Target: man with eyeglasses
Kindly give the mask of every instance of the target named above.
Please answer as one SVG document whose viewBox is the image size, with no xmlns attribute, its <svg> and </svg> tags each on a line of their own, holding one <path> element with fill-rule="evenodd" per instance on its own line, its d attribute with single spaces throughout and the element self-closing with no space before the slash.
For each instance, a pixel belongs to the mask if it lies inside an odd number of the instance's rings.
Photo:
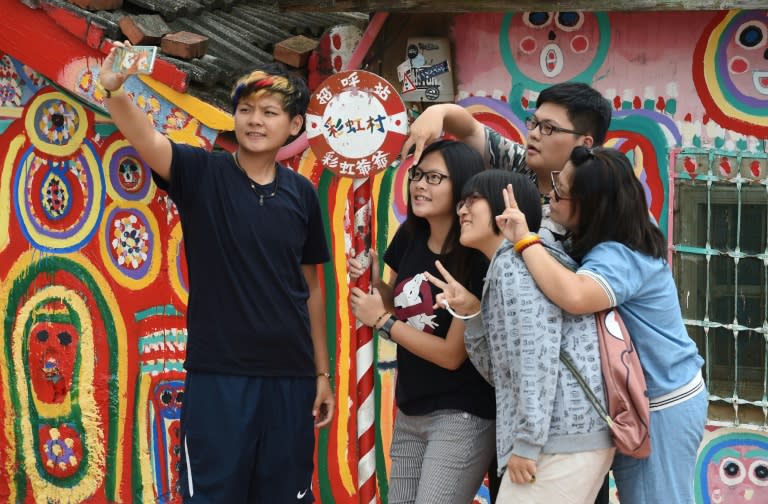
<svg viewBox="0 0 768 504">
<path fill-rule="evenodd" d="M 447 133 L 466 143 L 481 152 L 487 168 L 503 169 L 528 175 L 537 183 L 542 203 L 542 218 L 539 233 L 551 240 L 564 241 L 567 237 L 566 229 L 550 219 L 549 194 L 552 189 L 555 200 L 568 199 L 568 195 L 562 193 L 556 179 L 575 147 L 582 145 L 590 148 L 600 145 L 604 142 L 611 119 L 612 109 L 610 102 L 588 84 L 567 82 L 549 86 L 538 95 L 535 112 L 524 121 L 528 133 L 526 145 L 518 144 L 479 122 L 463 107 L 453 104 L 436 104 L 426 109 L 412 124 L 401 154 L 403 160 L 412 148 L 414 166 L 418 163 L 425 146 L 437 140 Z M 605 504 L 609 502 L 607 478 L 594 504 Z M 491 482 L 491 493 L 494 498 L 500 481 L 489 471 Z"/>
<path fill-rule="evenodd" d="M 403 160 L 410 149 L 414 149 L 414 163 L 418 162 L 424 147 L 441 137 L 444 132 L 452 135 L 481 152 L 488 168 L 504 169 L 529 175 L 537 184 L 542 198 L 543 210 L 542 229 L 551 231 L 555 239 L 563 240 L 566 230 L 549 219 L 549 193 L 553 186 L 557 173 L 564 166 L 574 147 L 581 145 L 588 147 L 598 146 L 603 143 L 611 120 L 612 108 L 610 102 L 588 84 L 568 82 L 554 85 L 543 90 L 539 95 L 534 113 L 525 119 L 525 125 L 528 130 L 527 143 L 523 145 L 512 141 L 480 123 L 463 107 L 453 104 L 438 104 L 427 108 L 411 126 L 409 136 L 402 150 Z M 565 199 L 567 195 L 558 194 L 556 188 L 555 197 Z"/>
</svg>

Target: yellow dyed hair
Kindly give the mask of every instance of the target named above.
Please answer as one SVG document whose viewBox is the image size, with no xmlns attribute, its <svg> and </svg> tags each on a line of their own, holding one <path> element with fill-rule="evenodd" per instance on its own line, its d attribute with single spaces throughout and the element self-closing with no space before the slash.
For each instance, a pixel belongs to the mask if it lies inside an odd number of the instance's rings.
<svg viewBox="0 0 768 504">
<path fill-rule="evenodd" d="M 305 114 L 309 99 L 309 91 L 304 80 L 275 65 L 267 69 L 258 69 L 240 78 L 234 86 L 231 95 L 233 112 L 237 109 L 237 105 L 242 98 L 253 95 L 258 97 L 264 94 L 272 94 L 281 96 L 284 110 L 292 117 Z"/>
</svg>

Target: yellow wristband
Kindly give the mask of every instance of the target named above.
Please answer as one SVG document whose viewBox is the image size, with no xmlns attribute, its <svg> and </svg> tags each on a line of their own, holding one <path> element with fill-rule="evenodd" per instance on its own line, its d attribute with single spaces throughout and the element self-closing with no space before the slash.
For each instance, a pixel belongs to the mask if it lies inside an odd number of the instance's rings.
<svg viewBox="0 0 768 504">
<path fill-rule="evenodd" d="M 100 81 L 96 83 L 96 89 L 102 93 L 105 98 L 113 98 L 124 94 L 125 92 L 122 83 L 118 88 L 114 90 L 110 90 L 106 88 L 102 85 Z"/>
<path fill-rule="evenodd" d="M 524 249 L 533 244 L 540 242 L 540 237 L 535 233 L 531 232 L 519 240 L 514 244 L 514 248 L 517 253 L 521 253 Z"/>
</svg>

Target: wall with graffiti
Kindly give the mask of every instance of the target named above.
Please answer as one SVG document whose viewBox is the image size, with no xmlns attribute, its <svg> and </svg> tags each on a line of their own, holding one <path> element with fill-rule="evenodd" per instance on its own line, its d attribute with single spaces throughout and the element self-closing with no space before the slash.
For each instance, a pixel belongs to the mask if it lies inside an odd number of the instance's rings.
<svg viewBox="0 0 768 504">
<path fill-rule="evenodd" d="M 184 316 L 187 292 L 184 246 L 175 206 L 153 183 L 147 168 L 103 113 L 88 61 L 70 68 L 67 88 L 56 87 L 23 62 L 0 53 L 0 471 L 0 502 L 171 502 L 176 500 L 179 413 L 183 398 Z M 768 17 L 765 11 L 728 12 L 467 14 L 455 16 L 452 31 L 458 100 L 481 120 L 520 142 L 526 137 L 522 122 L 541 88 L 572 78 L 592 84 L 614 102 L 615 114 L 608 144 L 629 154 L 646 189 L 653 213 L 666 231 L 668 223 L 670 152 L 676 148 L 698 147 L 764 153 L 768 134 Z M 349 288 L 345 257 L 353 247 L 352 180 L 331 175 L 308 151 L 288 163 L 317 186 L 333 260 L 323 267 L 329 338 L 338 408 L 333 425 L 318 434 L 315 494 L 323 503 L 357 503 L 355 335 L 353 319 L 347 307 Z M 768 435 L 746 429 L 711 429 L 703 443 L 696 478 L 697 502 L 759 502 L 768 499 Z M 394 417 L 395 348 L 390 342 L 375 340 L 376 469 L 380 502 L 387 502 L 388 453 Z M 143 83 L 132 79 L 127 88 L 157 127 L 177 140 L 211 147 L 217 134 Z M 377 174 L 371 183 L 373 244 L 382 253 L 406 213 L 405 170 L 390 168 Z M 487 489 L 482 488 L 475 502 L 489 502 Z"/>
</svg>

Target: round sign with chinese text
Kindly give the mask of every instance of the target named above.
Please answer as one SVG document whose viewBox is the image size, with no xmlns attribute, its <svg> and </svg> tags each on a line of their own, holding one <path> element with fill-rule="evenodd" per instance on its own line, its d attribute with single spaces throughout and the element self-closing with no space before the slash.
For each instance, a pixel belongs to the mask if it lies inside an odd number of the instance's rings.
<svg viewBox="0 0 768 504">
<path fill-rule="evenodd" d="M 337 73 L 324 81 L 311 97 L 306 116 L 306 129 L 309 145 L 321 164 L 338 175 L 359 178 L 365 178 L 390 166 L 398 156 L 407 136 L 408 122 L 405 107 L 399 95 L 392 85 L 380 76 L 366 71 L 355 70 Z"/>
</svg>

